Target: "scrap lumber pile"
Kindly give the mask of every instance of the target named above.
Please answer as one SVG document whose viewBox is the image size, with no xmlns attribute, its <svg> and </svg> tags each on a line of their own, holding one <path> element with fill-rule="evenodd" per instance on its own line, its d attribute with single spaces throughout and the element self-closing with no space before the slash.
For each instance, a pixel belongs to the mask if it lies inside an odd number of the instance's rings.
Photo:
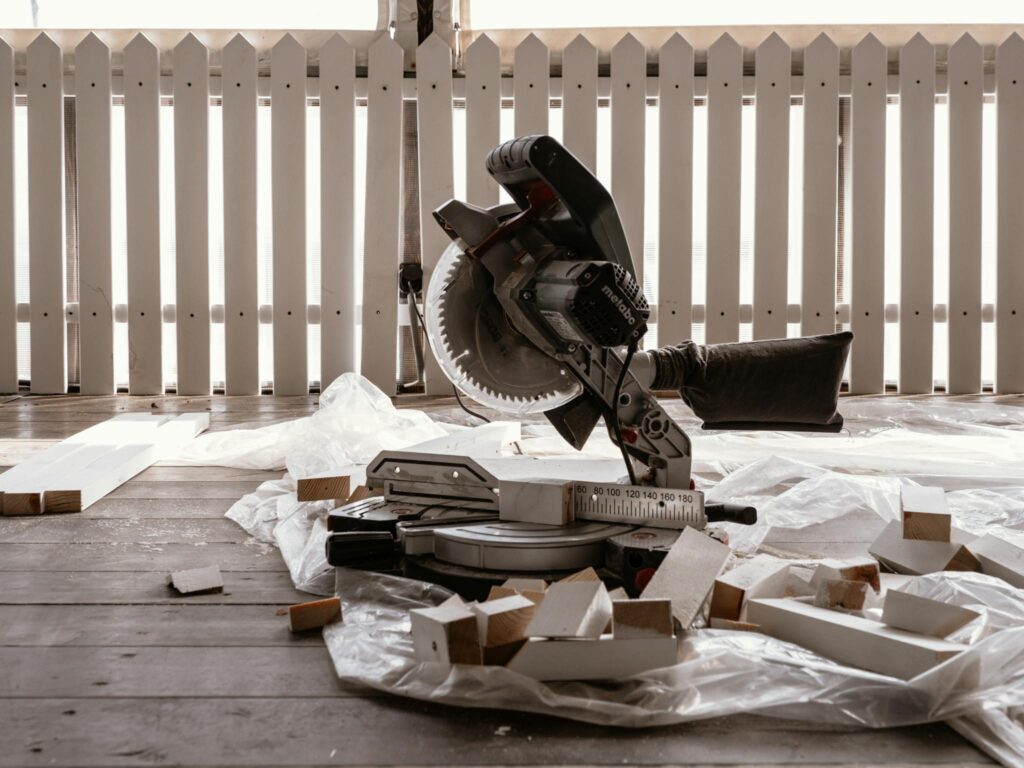
<svg viewBox="0 0 1024 768">
<path fill-rule="evenodd" d="M 209 415 L 205 413 L 165 414 L 132 413 L 119 415 L 76 434 L 8 470 L 0 476 L 0 513 L 7 515 L 80 512 L 205 430 L 209 425 Z"/>
<path fill-rule="evenodd" d="M 550 585 L 541 580 L 510 580 L 493 590 L 485 602 L 468 604 L 456 595 L 438 607 L 410 611 L 412 640 L 418 661 L 501 666 L 542 681 L 619 679 L 677 663 L 677 645 L 670 599 L 630 599 L 623 595 L 614 599 L 594 570 L 589 568 Z"/>
</svg>

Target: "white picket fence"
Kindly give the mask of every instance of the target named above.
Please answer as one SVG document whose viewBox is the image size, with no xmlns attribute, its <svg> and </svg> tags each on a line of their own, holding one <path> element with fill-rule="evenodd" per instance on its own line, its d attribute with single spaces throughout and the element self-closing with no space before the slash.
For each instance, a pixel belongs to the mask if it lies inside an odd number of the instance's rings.
<svg viewBox="0 0 1024 768">
<path fill-rule="evenodd" d="M 684 340 L 702 328 L 706 342 L 780 337 L 850 328 L 857 334 L 848 374 L 851 392 L 885 391 L 886 325 L 898 324 L 898 388 L 905 393 L 931 393 L 936 377 L 953 393 L 981 391 L 983 323 L 995 323 L 995 390 L 1024 392 L 1024 39 L 1012 33 L 986 62 L 983 46 L 966 34 L 949 47 L 938 67 L 935 46 L 918 33 L 903 43 L 892 75 L 886 46 L 871 34 L 845 52 L 823 33 L 798 52 L 773 33 L 751 52 L 726 33 L 701 52 L 675 33 L 654 53 L 630 33 L 613 45 L 606 76 L 594 45 L 581 35 L 560 51 L 561 70 L 551 71 L 551 50 L 532 34 L 515 46 L 510 74 L 496 42 L 478 35 L 456 64 L 448 44 L 433 35 L 416 50 L 415 77 L 406 77 L 404 50 L 385 33 L 369 44 L 336 33 L 312 51 L 291 34 L 279 35 L 266 60 L 242 33 L 220 50 L 220 68 L 210 68 L 211 51 L 194 34 L 185 34 L 171 51 L 172 72 L 161 72 L 160 49 L 141 33 L 117 52 L 91 33 L 66 52 L 44 32 L 19 51 L 0 39 L 0 393 L 18 389 L 17 324 L 29 323 L 31 390 L 42 394 L 67 390 L 67 323 L 79 324 L 81 392 L 113 393 L 115 325 L 127 323 L 131 393 L 163 393 L 165 325 L 175 328 L 178 394 L 211 392 L 211 328 L 223 323 L 226 393 L 259 393 L 260 324 L 273 326 L 273 392 L 293 396 L 309 391 L 308 333 L 319 325 L 321 382 L 356 368 L 390 394 L 396 390 L 400 313 L 396 274 L 402 247 L 402 99 L 417 100 L 422 260 L 427 277 L 448 241 L 429 215 L 457 189 L 453 110 L 465 108 L 465 188 L 469 202 L 491 206 L 500 198 L 481 161 L 502 139 L 502 110 L 514 109 L 514 135 L 548 132 L 552 109 L 558 109 L 564 144 L 591 168 L 598 168 L 599 109 L 610 103 L 610 181 L 638 272 L 643 273 L 645 243 L 655 243 L 653 301 L 659 343 Z M 272 305 L 260 305 L 257 289 L 257 110 L 271 101 Z M 112 300 L 112 102 L 123 97 L 128 303 Z M 222 109 L 224 300 L 211 306 L 209 272 L 210 195 L 208 157 L 211 99 Z M 996 233 L 996 300 L 982 304 L 983 168 L 983 101 L 996 104 Z M 79 300 L 65 302 L 65 96 L 75 95 L 78 227 Z M 896 101 L 899 121 L 899 300 L 885 302 L 887 120 Z M 307 106 L 319 105 L 320 296 L 307 296 Z M 160 141 L 174 141 L 175 302 L 160 303 Z M 27 153 L 29 303 L 15 303 L 15 172 L 19 153 Z M 794 104 L 802 105 L 802 181 L 798 299 L 791 289 L 790 151 Z M 753 162 L 753 301 L 741 303 L 741 183 L 744 160 Z M 948 197 L 949 302 L 934 301 L 936 194 Z M 849 97 L 849 221 L 839 227 L 840 100 Z M 948 112 L 948 191 L 935 186 L 936 101 Z M 651 185 L 644 150 L 657 156 L 657 232 L 645 231 Z M 935 377 L 933 333 L 943 323 L 948 329 L 948 371 Z M 706 210 L 704 267 L 695 272 L 694 209 Z M 357 177 L 356 111 L 366 105 L 365 178 Z M 27 97 L 27 147 L 15 142 L 15 98 Z M 356 184 L 365 185 L 363 253 L 357 253 Z M 742 125 L 752 108 L 757 149 L 744 158 Z M 428 361 L 427 392 L 451 391 L 435 362 Z M 697 109 L 706 121 L 706 156 L 693 153 Z M 173 136 L 160 135 L 161 98 L 173 102 Z M 657 147 L 647 147 L 650 106 L 657 109 Z M 839 235 L 845 239 L 845 268 L 837 259 Z M 73 53 L 73 74 L 65 74 L 64 55 Z M 695 164 L 701 175 L 707 186 L 694 190 Z M 695 303 L 695 274 L 706 280 Z M 362 295 L 354 293 L 361 261 Z"/>
</svg>

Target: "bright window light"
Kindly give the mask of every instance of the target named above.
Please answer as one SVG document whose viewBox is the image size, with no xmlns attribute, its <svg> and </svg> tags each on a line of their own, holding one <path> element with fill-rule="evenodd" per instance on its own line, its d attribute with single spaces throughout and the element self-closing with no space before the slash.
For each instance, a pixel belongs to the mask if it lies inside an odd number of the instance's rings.
<svg viewBox="0 0 1024 768">
<path fill-rule="evenodd" d="M 378 4 L 376 0 L 294 0 L 284 3 L 243 0 L 176 0 L 172 4 L 134 0 L 4 0 L 0 4 L 0 28 L 102 29 L 376 29 L 378 22 Z"/>
</svg>

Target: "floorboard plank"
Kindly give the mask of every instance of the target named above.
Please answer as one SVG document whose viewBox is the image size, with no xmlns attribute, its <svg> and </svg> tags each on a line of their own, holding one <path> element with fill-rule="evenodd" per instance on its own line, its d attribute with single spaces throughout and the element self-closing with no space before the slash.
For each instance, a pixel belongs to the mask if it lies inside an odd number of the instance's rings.
<svg viewBox="0 0 1024 768">
<path fill-rule="evenodd" d="M 82 518 L 97 519 L 114 519 L 121 518 L 144 519 L 179 519 L 198 518 L 207 519 L 223 517 L 236 500 L 232 499 L 151 499 L 147 500 L 110 498 L 108 497 L 89 507 L 80 514 Z"/>
<path fill-rule="evenodd" d="M 287 628 L 287 617 L 278 614 L 279 608 L 272 606 L 212 605 L 178 604 L 153 606 L 71 605 L 56 610 L 50 606 L 0 606 L 0 646 L 88 646 L 119 647 L 124 646 L 247 647 L 311 645 L 324 646 L 319 630 L 292 634 Z"/>
<path fill-rule="evenodd" d="M 256 481 L 193 482 L 187 481 L 172 481 L 160 482 L 132 480 L 121 486 L 105 498 L 109 499 L 226 499 L 237 500 L 242 496 L 255 491 L 261 482 Z"/>
<path fill-rule="evenodd" d="M 228 518 L 212 519 L 92 519 L 73 514 L 0 519 L 0 543 L 49 544 L 80 543 L 84 544 L 99 543 L 112 544 L 135 543 L 155 544 L 174 543 L 195 544 L 243 543 L 252 539 L 238 524 Z"/>
<path fill-rule="evenodd" d="M 165 575 L 173 571 L 218 565 L 222 572 L 274 573 L 288 571 L 278 550 L 271 545 L 251 539 L 250 542 L 227 544 L 179 543 L 163 543 L 141 544 L 134 543 L 46 544 L 0 544 L 0 572 L 76 572 L 80 574 L 110 572 L 150 572 Z"/>
<path fill-rule="evenodd" d="M 199 766 L 340 765 L 494 766 L 589 765 L 870 765 L 879 763 L 978 765 L 990 762 L 942 724 L 879 731 L 811 730 L 798 724 L 751 716 L 714 719 L 684 725 L 640 730 L 618 729 L 506 711 L 464 710 L 393 698 L 272 699 L 224 699 L 37 699 L 0 702 L 0 720 L 10 726 L 0 732 L 0 765 L 103 765 L 126 766 L 186 764 Z"/>
<path fill-rule="evenodd" d="M 120 605 L 146 604 L 151 605 L 176 604 L 271 605 L 287 605 L 312 599 L 309 595 L 295 589 L 287 572 L 224 572 L 224 593 L 181 596 L 166 585 L 166 572 L 85 572 L 13 571 L 5 573 L 0 598 L 0 605 L 74 605 L 97 604 Z"/>
</svg>

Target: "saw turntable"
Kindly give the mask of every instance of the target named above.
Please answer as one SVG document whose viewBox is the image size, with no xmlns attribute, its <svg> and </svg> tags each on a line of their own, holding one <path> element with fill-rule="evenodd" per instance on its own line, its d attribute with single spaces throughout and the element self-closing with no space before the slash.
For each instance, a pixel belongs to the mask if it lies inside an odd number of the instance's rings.
<svg viewBox="0 0 1024 768">
<path fill-rule="evenodd" d="M 380 495 L 336 509 L 330 518 L 329 561 L 334 565 L 394 569 L 451 586 L 473 598 L 510 576 L 555 577 L 591 565 L 635 592 L 637 575 L 655 566 L 682 527 L 704 528 L 709 522 L 754 523 L 757 511 L 743 505 L 707 504 L 691 478 L 691 441 L 652 392 L 675 389 L 708 429 L 840 430 L 843 422 L 835 407 L 852 334 L 711 345 L 688 343 L 647 351 L 640 349 L 652 312 L 636 276 L 623 228 L 609 193 L 582 163 L 550 136 L 528 136 L 504 143 L 486 157 L 487 170 L 515 202 L 486 209 L 451 200 L 433 214 L 452 241 L 435 266 L 424 297 L 426 336 L 442 370 L 458 389 L 485 405 L 522 417 L 542 413 L 571 446 L 580 451 L 601 419 L 623 457 L 622 465 L 556 475 L 548 462 L 521 457 L 483 459 L 410 452 L 382 452 L 367 468 L 367 486 Z M 672 285 L 662 285 L 661 295 L 671 297 Z M 623 568 L 631 560 L 642 569 Z"/>
</svg>

